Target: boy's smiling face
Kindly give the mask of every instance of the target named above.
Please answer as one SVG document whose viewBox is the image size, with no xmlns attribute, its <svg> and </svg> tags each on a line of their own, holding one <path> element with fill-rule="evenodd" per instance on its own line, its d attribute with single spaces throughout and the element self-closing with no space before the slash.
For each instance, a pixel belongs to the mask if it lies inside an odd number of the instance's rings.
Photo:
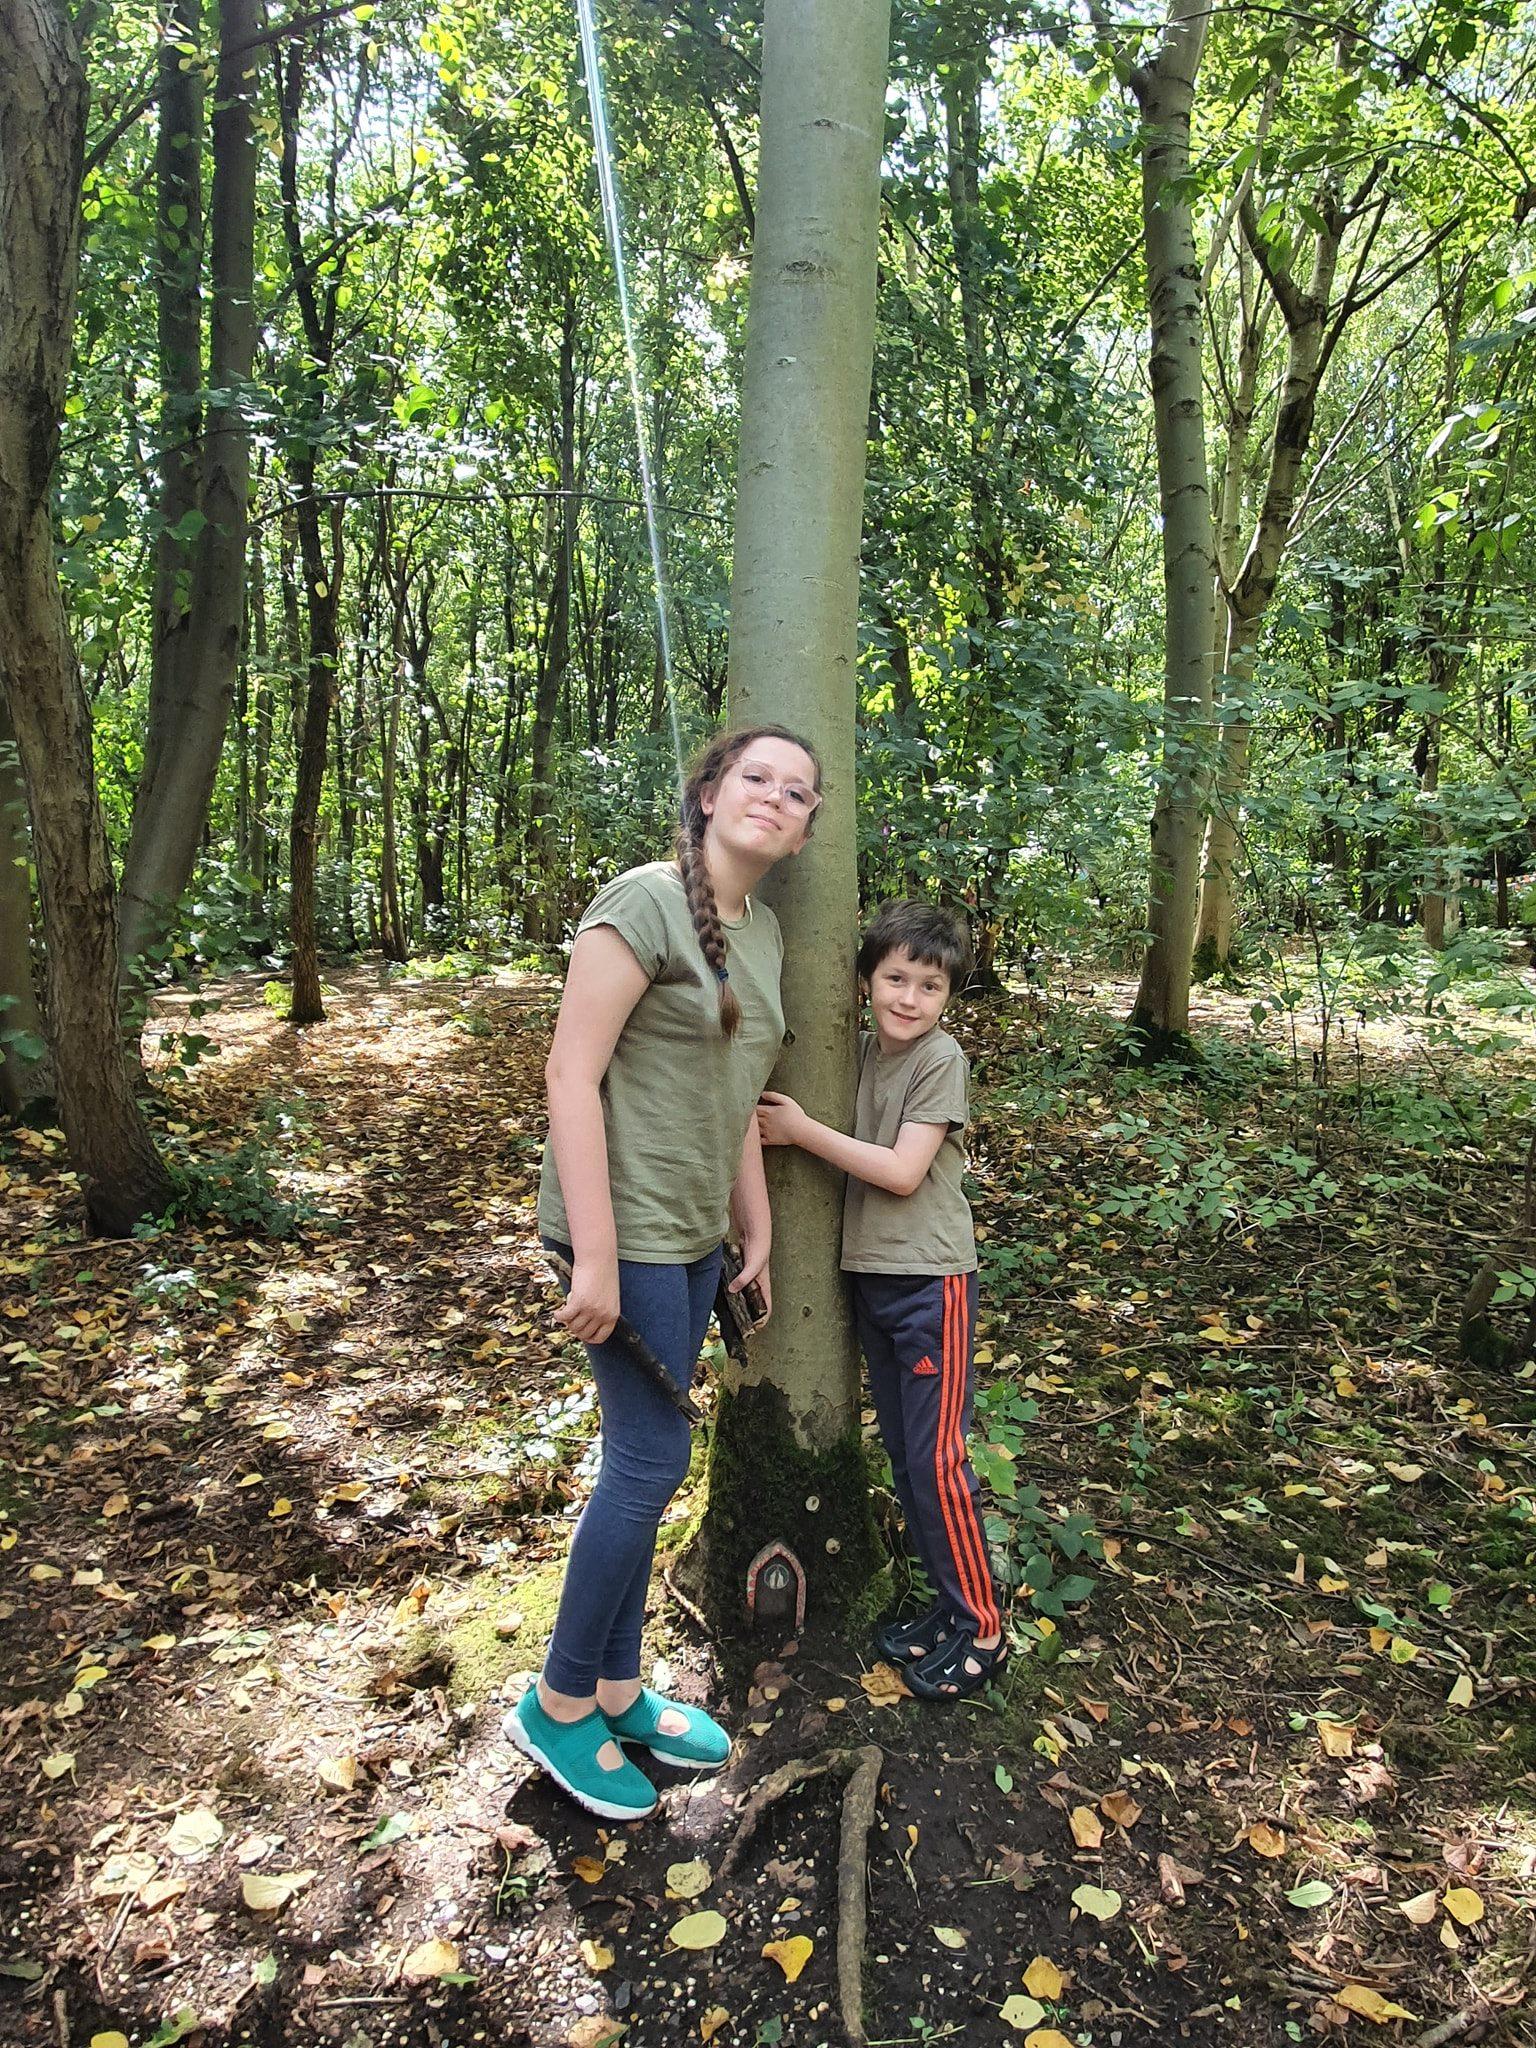
<svg viewBox="0 0 1536 2048">
<path fill-rule="evenodd" d="M 881 1048 L 887 1053 L 912 1043 L 937 1026 L 950 993 L 950 977 L 944 968 L 917 960 L 904 947 L 887 953 L 878 963 L 867 986 L 869 1000 Z"/>
</svg>

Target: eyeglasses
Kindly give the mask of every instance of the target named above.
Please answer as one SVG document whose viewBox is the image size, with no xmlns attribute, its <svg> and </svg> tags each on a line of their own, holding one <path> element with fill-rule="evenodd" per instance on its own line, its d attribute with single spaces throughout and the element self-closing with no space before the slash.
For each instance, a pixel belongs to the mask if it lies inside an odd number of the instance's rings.
<svg viewBox="0 0 1536 2048">
<path fill-rule="evenodd" d="M 802 782 L 780 779 L 764 763 L 748 760 L 737 764 L 742 784 L 752 797 L 765 800 L 774 795 L 780 796 L 787 810 L 794 816 L 809 819 L 822 802 L 821 794 Z"/>
</svg>

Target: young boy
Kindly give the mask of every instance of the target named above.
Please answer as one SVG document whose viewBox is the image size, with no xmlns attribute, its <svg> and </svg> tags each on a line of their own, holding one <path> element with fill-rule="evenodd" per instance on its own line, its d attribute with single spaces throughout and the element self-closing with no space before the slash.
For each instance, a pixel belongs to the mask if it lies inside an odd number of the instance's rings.
<svg viewBox="0 0 1536 2048">
<path fill-rule="evenodd" d="M 847 1174 L 841 1265 L 851 1277 L 857 1332 L 867 1362 L 877 1417 L 910 1536 L 939 1599 L 931 1610 L 906 1624 L 887 1624 L 876 1637 L 881 1652 L 899 1664 L 912 1691 L 926 1698 L 957 1697 L 976 1691 L 1001 1665 L 1007 1655 L 966 1443 L 973 1405 L 972 1342 L 978 1294 L 972 1217 L 960 1182 L 965 1162 L 959 1135 L 967 1120 L 968 1061 L 939 1021 L 950 994 L 974 964 L 962 921 L 920 900 L 899 900 L 881 908 L 863 938 L 856 965 L 876 1028 L 862 1035 L 853 1137 L 817 1122 L 788 1096 L 769 1092 L 761 1097 L 757 1120 L 764 1145 L 795 1144 Z"/>
</svg>

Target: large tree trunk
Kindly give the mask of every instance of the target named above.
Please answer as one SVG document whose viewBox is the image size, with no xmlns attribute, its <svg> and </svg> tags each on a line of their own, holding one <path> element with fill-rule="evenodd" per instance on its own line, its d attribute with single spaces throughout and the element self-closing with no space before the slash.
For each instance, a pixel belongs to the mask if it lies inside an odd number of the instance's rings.
<svg viewBox="0 0 1536 2048">
<path fill-rule="evenodd" d="M 93 1224 L 117 1235 L 166 1207 L 173 1191 L 130 1090 L 118 1030 L 116 926 L 111 862 L 95 786 L 90 715 L 65 617 L 54 556 L 51 493 L 71 352 L 79 253 L 80 195 L 86 91 L 78 46 L 66 19 L 46 0 L 0 0 L 0 342 L 0 681 L 12 718 L 30 808 L 46 949 L 46 1005 L 56 1064 L 57 1095 L 68 1147 Z"/>
<path fill-rule="evenodd" d="M 1196 0 L 1171 0 L 1158 56 L 1129 74 L 1143 117 L 1143 224 L 1151 334 L 1150 366 L 1158 463 L 1165 597 L 1165 670 L 1162 774 L 1151 827 L 1147 948 L 1130 1024 L 1148 1055 L 1160 1055 L 1186 1047 L 1193 935 L 1201 848 L 1203 776 L 1201 752 L 1209 733 L 1212 703 L 1214 546 L 1206 457 L 1202 381 L 1202 288 L 1194 238 L 1189 163 L 1191 110 L 1209 14 Z"/>
<path fill-rule="evenodd" d="M 854 751 L 859 560 L 874 319 L 879 182 L 890 0 L 848 0 L 836 11 L 814 0 L 766 0 L 759 185 L 742 407 L 732 593 L 730 682 L 732 723 L 781 722 L 812 740 L 824 759 L 825 799 L 813 844 L 771 878 L 768 890 L 785 927 L 784 1000 L 792 1041 L 774 1077 L 819 1118 L 848 1129 L 854 1089 L 856 898 Z M 832 1616 L 867 1591 L 876 1557 L 860 1448 L 858 1363 L 839 1264 L 842 1181 L 806 1155 L 788 1152 L 771 1159 L 780 1304 L 744 1375 L 733 1375 L 717 1409 L 703 1545 L 704 1589 L 722 1622 L 739 1618 L 746 1566 L 765 1541 L 785 1539 L 803 1560 L 817 1613 Z"/>
<path fill-rule="evenodd" d="M 183 607 L 176 591 L 161 594 L 166 607 L 152 678 L 150 732 L 124 871 L 119 921 L 123 972 L 162 938 L 177 900 L 190 880 L 207 820 L 238 674 L 244 607 L 249 486 L 249 431 L 244 406 L 255 350 L 254 259 L 256 171 L 254 124 L 260 0 L 221 0 L 219 66 L 213 122 L 209 392 L 203 433 L 197 508 L 202 518 L 190 562 L 190 587 Z M 185 304 L 169 308 L 164 346 L 167 377 L 180 377 L 187 347 L 199 362 L 196 289 L 179 273 L 165 281 L 190 299 L 190 322 Z M 175 446 L 167 453 L 166 504 L 178 503 L 186 487 Z M 161 576 L 186 577 L 175 534 L 164 536 Z M 167 426 L 185 404 L 180 393 L 168 402 Z"/>
</svg>

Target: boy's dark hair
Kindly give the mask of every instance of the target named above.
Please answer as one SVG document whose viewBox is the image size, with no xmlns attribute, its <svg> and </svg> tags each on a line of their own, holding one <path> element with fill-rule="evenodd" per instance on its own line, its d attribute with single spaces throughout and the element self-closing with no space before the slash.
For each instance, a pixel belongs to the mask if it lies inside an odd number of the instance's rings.
<svg viewBox="0 0 1536 2048">
<path fill-rule="evenodd" d="M 867 983 L 885 958 L 893 952 L 905 950 L 913 960 L 942 970 L 948 977 L 952 993 L 965 982 L 974 968 L 974 956 L 965 921 L 957 915 L 915 897 L 886 902 L 866 927 L 857 957 L 857 973 Z"/>
</svg>

